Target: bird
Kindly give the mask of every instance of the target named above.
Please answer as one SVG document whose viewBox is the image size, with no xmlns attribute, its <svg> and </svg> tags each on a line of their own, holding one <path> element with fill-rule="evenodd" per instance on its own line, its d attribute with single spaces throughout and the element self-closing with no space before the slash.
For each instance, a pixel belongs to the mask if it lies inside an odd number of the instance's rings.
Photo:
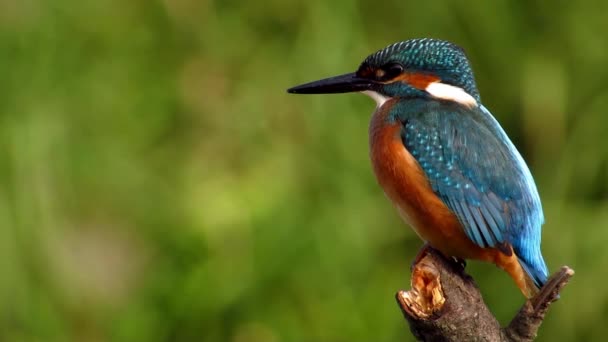
<svg viewBox="0 0 608 342">
<path fill-rule="evenodd" d="M 356 71 L 303 84 L 287 89 L 288 94 L 326 94 L 360 92 L 371 97 L 377 104 L 369 124 L 369 153 L 374 173 L 379 184 L 402 218 L 428 246 L 455 260 L 479 260 L 492 263 L 507 272 L 526 298 L 533 298 L 547 281 L 548 271 L 541 250 L 541 233 L 544 217 L 539 194 L 530 170 L 521 155 L 498 122 L 482 103 L 470 62 L 462 48 L 448 41 L 430 38 L 417 38 L 394 43 L 368 56 Z"/>
</svg>

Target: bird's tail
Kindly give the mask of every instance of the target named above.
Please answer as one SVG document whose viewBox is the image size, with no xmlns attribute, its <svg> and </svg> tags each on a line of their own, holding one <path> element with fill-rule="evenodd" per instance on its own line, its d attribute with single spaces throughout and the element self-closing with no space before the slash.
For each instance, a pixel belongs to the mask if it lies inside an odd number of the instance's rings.
<svg viewBox="0 0 608 342">
<path fill-rule="evenodd" d="M 539 263 L 533 265 L 514 253 L 511 256 L 501 255 L 497 265 L 504 269 L 513 279 L 524 295 L 529 299 L 539 292 L 540 288 L 546 283 L 548 276 L 548 272 L 541 255 L 540 260 L 535 260 Z"/>
<path fill-rule="evenodd" d="M 547 282 L 548 276 L 548 270 L 546 265 L 542 256 L 539 252 L 537 257 L 533 259 L 535 261 L 530 262 L 518 256 L 519 265 L 520 264 L 526 276 L 526 281 L 529 287 L 534 289 L 533 295 L 537 293 L 540 288 Z"/>
</svg>

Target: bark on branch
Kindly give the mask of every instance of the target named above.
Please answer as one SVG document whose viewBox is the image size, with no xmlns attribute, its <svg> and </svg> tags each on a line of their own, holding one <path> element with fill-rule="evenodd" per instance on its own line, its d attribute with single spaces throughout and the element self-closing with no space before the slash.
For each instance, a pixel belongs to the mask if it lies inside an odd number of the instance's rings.
<svg viewBox="0 0 608 342">
<path fill-rule="evenodd" d="M 526 302 L 507 327 L 502 328 L 484 302 L 478 288 L 471 277 L 465 273 L 462 266 L 442 256 L 439 252 L 430 249 L 412 268 L 411 291 L 399 291 L 395 297 L 415 337 L 422 341 L 533 341 L 550 305 L 559 298 L 559 293 L 575 272 L 565 265 L 550 278 L 547 283 L 536 296 Z"/>
</svg>

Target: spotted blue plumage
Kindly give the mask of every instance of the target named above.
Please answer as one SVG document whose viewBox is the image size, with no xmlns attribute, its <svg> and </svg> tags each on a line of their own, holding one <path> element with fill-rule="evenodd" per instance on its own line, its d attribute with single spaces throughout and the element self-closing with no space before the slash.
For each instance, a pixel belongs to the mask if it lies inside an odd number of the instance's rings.
<svg viewBox="0 0 608 342">
<path fill-rule="evenodd" d="M 431 101 L 427 99 L 413 98 L 401 101 L 391 110 L 391 120 L 399 120 L 403 125 L 401 135 L 404 145 L 421 166 L 434 191 L 457 216 L 470 240 L 482 247 L 502 247 L 506 243 L 511 245 L 524 269 L 531 277 L 537 286 L 541 287 L 547 280 L 548 272 L 540 250 L 541 226 L 544 220 L 538 192 L 527 166 L 505 133 L 486 108 L 482 106 L 470 108 L 448 101 Z"/>
<path fill-rule="evenodd" d="M 293 93 L 330 93 L 363 91 L 373 97 L 381 107 L 390 106 L 387 125 L 391 125 L 398 121 L 402 124 L 401 136 L 404 146 L 417 160 L 435 193 L 457 217 L 467 237 L 474 243 L 484 248 L 492 247 L 509 256 L 515 254 L 524 270 L 539 288 L 546 282 L 548 272 L 540 251 L 541 229 L 544 220 L 538 192 L 527 166 L 505 133 L 487 109 L 483 107 L 470 64 L 463 50 L 450 42 L 434 39 L 424 38 L 409 40 L 389 45 L 367 57 L 362 63 L 356 73 L 338 76 L 301 85 L 290 89 Z M 522 283 L 517 271 L 508 270 L 527 297 L 535 292 Z M 498 266 L 505 266 L 502 261 L 496 260 Z"/>
</svg>

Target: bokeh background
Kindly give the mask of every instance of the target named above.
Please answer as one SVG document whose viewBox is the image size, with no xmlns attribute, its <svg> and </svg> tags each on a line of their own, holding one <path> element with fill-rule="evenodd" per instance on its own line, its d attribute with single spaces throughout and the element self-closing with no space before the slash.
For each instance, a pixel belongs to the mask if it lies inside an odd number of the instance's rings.
<svg viewBox="0 0 608 342">
<path fill-rule="evenodd" d="M 493 112 L 528 161 L 540 190 L 547 220 L 543 236 L 543 251 L 552 272 L 567 263 L 578 272 L 541 327 L 539 341 L 602 341 L 608 333 L 608 247 L 608 20 L 608 1 L 390 1 L 382 2 L 335 0 L 284 1 L 174 0 L 150 1 L 0 0 L 0 341 L 413 341 L 393 297 L 397 290 L 409 287 L 409 265 L 422 243 L 399 218 L 375 182 L 368 160 L 367 124 L 375 103 L 361 95 L 289 96 L 284 90 L 294 84 L 355 70 L 365 56 L 393 42 L 420 36 L 450 39 L 465 48 L 473 64 L 484 104 Z M 524 301 L 508 276 L 490 264 L 468 263 L 492 311 L 505 325 Z"/>
</svg>

